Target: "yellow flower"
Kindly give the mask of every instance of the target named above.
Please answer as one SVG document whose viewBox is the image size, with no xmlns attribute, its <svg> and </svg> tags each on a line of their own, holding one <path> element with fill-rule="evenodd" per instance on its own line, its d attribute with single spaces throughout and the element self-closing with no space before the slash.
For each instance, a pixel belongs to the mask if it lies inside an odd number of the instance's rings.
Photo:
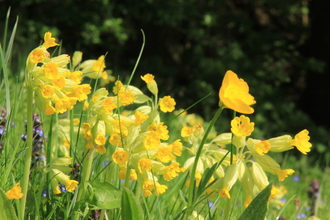
<svg viewBox="0 0 330 220">
<path fill-rule="evenodd" d="M 147 83 L 148 84 L 152 82 L 153 80 L 154 82 L 154 75 L 147 73 L 149 74 L 147 74 L 143 76 L 141 76 L 141 79 Z"/>
<path fill-rule="evenodd" d="M 41 88 L 41 93 L 44 98 L 49 98 L 53 96 L 54 92 L 54 90 L 52 86 L 48 85 L 42 85 Z"/>
<path fill-rule="evenodd" d="M 157 149 L 158 146 L 161 142 L 159 136 L 154 133 L 156 132 L 148 132 L 146 136 L 143 143 L 144 143 L 145 148 L 149 150 L 156 149 Z"/>
<path fill-rule="evenodd" d="M 44 70 L 44 72 L 47 78 L 51 79 L 55 79 L 58 74 L 58 66 L 57 64 L 53 62 L 48 62 L 50 63 L 46 63 L 43 68 Z"/>
<path fill-rule="evenodd" d="M 178 173 L 183 171 L 183 169 L 179 167 L 181 165 L 177 162 L 174 162 L 168 166 L 165 167 L 165 173 L 163 175 L 164 179 L 168 181 L 169 181 L 178 176 Z"/>
<path fill-rule="evenodd" d="M 169 188 L 165 185 L 162 185 L 157 182 L 156 183 L 156 195 L 159 195 L 165 193 L 166 189 L 167 189 Z"/>
<path fill-rule="evenodd" d="M 161 146 L 157 152 L 156 155 L 157 160 L 163 163 L 168 163 L 170 161 L 175 159 L 175 156 L 173 155 L 172 154 L 171 148 L 167 146 Z"/>
<path fill-rule="evenodd" d="M 107 98 L 103 100 L 102 105 L 107 113 L 108 113 L 112 114 L 114 109 L 117 107 L 115 103 L 116 103 L 116 101 L 114 97 L 107 97 Z"/>
<path fill-rule="evenodd" d="M 295 171 L 292 169 L 287 169 L 283 170 L 279 169 L 276 169 L 275 171 L 279 181 L 283 181 L 288 175 L 292 175 Z"/>
<path fill-rule="evenodd" d="M 171 149 L 172 153 L 178 156 L 181 156 L 182 154 L 182 142 L 181 144 L 180 139 L 179 139 L 175 141 L 170 145 L 169 146 Z"/>
<path fill-rule="evenodd" d="M 229 191 L 230 190 L 228 186 L 226 187 L 225 187 L 219 190 L 219 194 L 221 197 L 230 199 L 231 197 Z"/>
<path fill-rule="evenodd" d="M 19 183 L 16 183 L 10 190 L 6 192 L 6 196 L 10 199 L 18 199 L 22 198 L 24 194 L 20 191 L 22 190 L 20 186 L 19 188 Z"/>
<path fill-rule="evenodd" d="M 73 125 L 79 125 L 80 123 L 80 119 L 78 118 L 74 118 L 73 121 Z"/>
<path fill-rule="evenodd" d="M 46 57 L 49 57 L 49 53 L 43 49 L 39 48 L 34 49 L 30 54 L 29 57 L 29 61 L 33 63 L 39 63 L 43 61 Z"/>
<path fill-rule="evenodd" d="M 97 145 L 104 145 L 106 141 L 106 137 L 105 137 L 104 133 L 100 132 L 99 135 L 98 133 L 94 140 Z"/>
<path fill-rule="evenodd" d="M 53 35 L 49 32 L 46 32 L 44 36 L 44 42 L 42 46 L 46 48 L 46 49 L 50 47 L 53 47 L 58 45 L 60 44 L 55 43 L 55 38 L 52 38 L 51 35 Z"/>
<path fill-rule="evenodd" d="M 50 115 L 54 114 L 56 110 L 53 106 L 49 105 L 47 105 L 45 111 L 46 115 Z"/>
<path fill-rule="evenodd" d="M 80 64 L 81 71 L 86 74 L 87 77 L 94 79 L 102 77 L 104 74 L 104 68 L 106 67 L 104 62 L 105 56 L 103 55 L 99 57 L 98 60 L 87 60 Z"/>
<path fill-rule="evenodd" d="M 224 107 L 229 108 L 235 111 L 245 114 L 251 114 L 255 111 L 254 110 L 250 105 L 252 105 L 256 103 L 253 96 L 249 94 L 249 87 L 247 83 L 242 79 L 239 79 L 235 73 L 229 70 L 230 71 L 227 71 L 224 77 L 219 93 L 220 100 Z"/>
<path fill-rule="evenodd" d="M 128 105 L 133 104 L 133 103 L 135 99 L 135 95 L 131 92 L 125 91 L 123 91 L 119 93 L 118 96 L 120 99 L 121 104 L 124 106 Z"/>
<path fill-rule="evenodd" d="M 264 155 L 265 153 L 269 153 L 268 152 L 271 148 L 272 147 L 269 141 L 265 140 L 263 141 L 262 141 L 256 144 L 256 149 L 255 147 L 256 152 L 260 155 Z"/>
<path fill-rule="evenodd" d="M 301 153 L 306 154 L 308 153 L 306 152 L 310 152 L 310 148 L 312 147 L 312 144 L 309 142 L 310 138 L 308 134 L 309 134 L 308 130 L 304 129 L 304 130 L 295 135 L 295 137 L 292 141 L 292 145 L 296 147 Z"/>
<path fill-rule="evenodd" d="M 101 155 L 106 153 L 106 147 L 105 149 L 104 145 L 97 145 L 95 148 L 96 152 L 97 152 Z"/>
<path fill-rule="evenodd" d="M 149 116 L 142 113 L 143 112 L 137 111 L 136 111 L 134 115 L 135 117 L 135 121 L 134 123 L 136 126 L 141 124 L 149 118 Z"/>
<path fill-rule="evenodd" d="M 162 98 L 160 102 L 160 110 L 163 112 L 172 112 L 175 108 L 176 103 L 174 99 L 169 96 L 166 96 Z"/>
<path fill-rule="evenodd" d="M 112 157 L 113 161 L 119 165 L 120 166 L 125 165 L 129 158 L 129 153 L 127 151 L 123 150 L 117 150 L 113 153 Z"/>
<path fill-rule="evenodd" d="M 67 191 L 69 192 L 73 192 L 76 188 L 78 185 L 78 181 L 74 180 L 66 179 L 64 183 Z"/>
<path fill-rule="evenodd" d="M 126 179 L 126 175 L 127 169 L 125 166 L 121 166 L 120 170 L 118 174 L 118 178 L 122 180 L 125 180 Z M 128 180 L 137 180 L 137 175 L 135 171 L 135 169 L 130 169 L 130 179 Z"/>
<path fill-rule="evenodd" d="M 62 76 L 59 75 L 55 77 L 52 81 L 52 85 L 53 85 L 55 89 L 60 90 L 65 86 L 65 78 L 66 77 Z"/>
<path fill-rule="evenodd" d="M 143 173 L 143 169 L 147 171 L 151 171 L 152 160 L 151 162 L 151 160 L 146 158 L 143 158 L 139 160 L 138 163 L 138 169 L 141 175 Z"/>
<path fill-rule="evenodd" d="M 116 144 L 120 143 L 121 137 L 119 134 L 115 133 L 113 133 L 110 137 L 109 139 L 109 143 L 113 145 L 118 145 Z"/>
<path fill-rule="evenodd" d="M 252 122 L 250 123 L 250 118 L 243 115 L 239 116 L 241 117 L 235 117 L 231 122 L 231 130 L 233 134 L 239 137 L 243 137 L 250 136 L 254 129 L 254 123 Z"/>
<path fill-rule="evenodd" d="M 194 131 L 193 128 L 186 126 L 184 126 L 181 130 L 181 136 L 184 137 L 188 137 L 192 135 Z"/>
</svg>

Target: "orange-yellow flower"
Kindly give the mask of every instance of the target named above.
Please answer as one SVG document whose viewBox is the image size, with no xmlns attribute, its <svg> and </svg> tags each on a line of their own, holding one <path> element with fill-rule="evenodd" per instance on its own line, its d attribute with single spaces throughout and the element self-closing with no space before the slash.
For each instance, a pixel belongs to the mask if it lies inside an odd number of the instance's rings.
<svg viewBox="0 0 330 220">
<path fill-rule="evenodd" d="M 52 86 L 48 85 L 42 85 L 41 88 L 42 96 L 45 98 L 49 98 L 53 96 L 54 92 L 54 90 Z"/>
<path fill-rule="evenodd" d="M 114 97 L 108 97 L 103 100 L 102 105 L 106 111 L 108 113 L 112 114 L 114 109 L 116 108 L 116 101 Z"/>
<path fill-rule="evenodd" d="M 50 47 L 53 47 L 58 45 L 60 44 L 55 43 L 55 38 L 52 38 L 51 35 L 53 35 L 49 32 L 46 32 L 44 36 L 44 42 L 42 46 L 46 48 L 46 49 Z"/>
<path fill-rule="evenodd" d="M 252 121 L 250 124 L 250 119 L 247 117 L 243 115 L 239 116 L 241 117 L 235 117 L 231 122 L 231 130 L 233 134 L 239 137 L 243 137 L 250 136 L 254 129 L 254 124 Z"/>
<path fill-rule="evenodd" d="M 305 154 L 310 151 L 310 149 L 312 146 L 313 145 L 309 142 L 310 138 L 308 134 L 309 134 L 308 130 L 304 129 L 304 130 L 295 135 L 295 137 L 292 141 L 292 145 L 297 147 L 296 148 L 302 153 Z"/>
<path fill-rule="evenodd" d="M 249 87 L 247 83 L 242 79 L 239 79 L 237 75 L 233 72 L 229 70 L 230 71 L 227 71 L 224 77 L 219 93 L 220 100 L 225 107 L 244 114 L 252 114 L 255 110 L 250 106 L 256 103 L 253 96 L 249 93 Z"/>
<path fill-rule="evenodd" d="M 271 148 L 271 143 L 270 145 L 269 141 L 265 140 L 263 141 L 262 141 L 256 144 L 256 150 L 259 155 L 264 155 L 265 153 L 269 153 L 268 152 Z"/>
<path fill-rule="evenodd" d="M 166 96 L 162 98 L 160 102 L 160 110 L 163 112 L 172 112 L 175 108 L 176 103 L 174 99 L 169 96 Z"/>
<path fill-rule="evenodd" d="M 58 66 L 57 64 L 53 62 L 49 62 L 44 65 L 44 72 L 47 78 L 48 77 L 50 79 L 55 79 L 57 77 L 58 73 Z"/>
<path fill-rule="evenodd" d="M 33 63 L 38 63 L 42 62 L 45 58 L 45 57 L 49 57 L 49 53 L 43 49 L 39 48 L 37 48 L 33 50 L 29 56 L 29 61 L 31 61 Z"/>
<path fill-rule="evenodd" d="M 150 83 L 154 80 L 154 75 L 147 73 L 149 74 L 147 74 L 143 76 L 141 76 L 141 79 L 145 81 L 148 85 Z"/>
<path fill-rule="evenodd" d="M 123 150 L 117 150 L 113 153 L 112 157 L 113 161 L 119 165 L 120 166 L 125 165 L 129 158 L 129 153 L 127 151 Z"/>
<path fill-rule="evenodd" d="M 181 130 L 181 136 L 184 137 L 188 137 L 192 135 L 194 131 L 193 128 L 186 126 L 184 126 Z"/>
<path fill-rule="evenodd" d="M 78 185 L 79 184 L 78 181 L 74 180 L 66 179 L 64 183 L 68 192 L 73 192 L 76 188 Z"/>
<path fill-rule="evenodd" d="M 149 116 L 142 113 L 143 112 L 137 111 L 136 111 L 134 115 L 135 117 L 135 121 L 134 123 L 136 126 L 141 124 L 149 118 Z"/>
<path fill-rule="evenodd" d="M 152 161 L 150 159 L 146 158 L 143 158 L 139 160 L 138 163 L 138 169 L 141 175 L 143 173 L 143 169 L 147 171 L 151 171 L 151 169 Z"/>
<path fill-rule="evenodd" d="M 16 183 L 11 189 L 6 192 L 6 196 L 10 199 L 18 199 L 22 198 L 24 194 L 21 191 L 21 187 L 19 187 L 19 183 Z"/>
</svg>

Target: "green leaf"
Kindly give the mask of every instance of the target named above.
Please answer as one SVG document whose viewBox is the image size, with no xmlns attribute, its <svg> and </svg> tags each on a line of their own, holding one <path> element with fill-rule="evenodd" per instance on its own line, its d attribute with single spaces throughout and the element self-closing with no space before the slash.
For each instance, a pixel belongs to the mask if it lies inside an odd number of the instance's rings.
<svg viewBox="0 0 330 220">
<path fill-rule="evenodd" d="M 270 183 L 266 188 L 257 195 L 251 203 L 242 214 L 239 218 L 238 220 L 264 220 L 266 215 L 268 201 L 272 187 L 272 183 Z"/>
<path fill-rule="evenodd" d="M 119 208 L 120 206 L 121 198 L 122 194 L 120 190 L 111 184 L 107 182 L 104 182 L 92 181 L 88 183 L 93 187 L 89 188 L 89 193 L 88 202 L 92 205 L 96 206 L 97 209 L 101 209 L 103 208 L 108 209 Z"/>
<path fill-rule="evenodd" d="M 16 220 L 18 219 L 15 213 L 14 208 L 12 203 L 8 198 L 5 193 L 1 188 L 0 191 L 0 219 L 3 220 Z"/>
<path fill-rule="evenodd" d="M 143 214 L 142 210 L 141 205 L 136 199 L 130 189 L 126 188 L 123 188 L 121 206 L 122 210 L 121 215 L 122 219 L 125 220 L 142 220 L 143 218 Z"/>
</svg>

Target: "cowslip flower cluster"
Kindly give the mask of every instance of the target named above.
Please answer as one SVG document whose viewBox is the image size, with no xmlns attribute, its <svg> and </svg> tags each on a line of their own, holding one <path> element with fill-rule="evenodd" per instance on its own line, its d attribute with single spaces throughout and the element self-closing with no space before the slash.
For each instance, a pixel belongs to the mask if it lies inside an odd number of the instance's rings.
<svg viewBox="0 0 330 220">
<path fill-rule="evenodd" d="M 35 92 L 36 102 L 39 109 L 49 115 L 56 113 L 63 113 L 73 108 L 77 101 L 82 101 L 87 99 L 87 95 L 91 92 L 91 88 L 89 84 L 84 84 L 80 85 L 83 72 L 81 71 L 76 71 L 72 72 L 66 67 L 70 61 L 70 58 L 66 53 L 55 57 L 51 57 L 47 49 L 58 45 L 55 41 L 55 38 L 52 37 L 50 31 L 44 34 L 44 43 L 40 46 L 31 51 L 26 62 L 26 84 L 33 87 Z"/>
<path fill-rule="evenodd" d="M 260 140 L 248 138 L 254 130 L 254 123 L 244 115 L 234 118 L 231 122 L 231 133 L 224 133 L 219 135 L 214 138 L 208 137 L 209 141 L 202 146 L 200 144 L 205 135 L 202 125 L 192 126 L 184 125 L 181 131 L 181 135 L 190 146 L 187 150 L 192 154 L 198 150 L 200 153 L 197 163 L 195 177 L 198 186 L 204 171 L 212 166 L 217 162 L 223 160 L 221 164 L 214 173 L 218 178 L 211 187 L 207 189 L 206 193 L 217 191 L 221 197 L 231 199 L 230 191 L 237 181 L 241 183 L 245 196 L 244 208 L 249 205 L 253 198 L 269 184 L 268 178 L 266 172 L 277 176 L 279 181 L 283 181 L 288 176 L 294 173 L 294 169 L 281 169 L 280 165 L 270 156 L 266 153 L 271 152 L 281 152 L 289 150 L 295 147 L 302 153 L 305 154 L 310 151 L 312 144 L 309 142 L 310 138 L 306 129 L 300 132 L 293 138 L 289 135 L 284 135 L 266 140 Z M 239 79 L 235 73 L 231 71 L 227 71 L 219 92 L 221 110 L 225 108 L 229 108 L 235 111 L 245 114 L 252 114 L 255 110 L 250 106 L 256 103 L 253 96 L 249 92 L 249 88 L 247 84 L 243 79 Z M 196 158 L 193 156 L 186 161 L 183 168 L 191 169 Z M 274 198 L 281 193 L 276 187 L 272 187 L 270 199 Z M 227 149 L 227 145 L 231 145 L 234 149 Z M 232 151 L 236 153 L 231 155 Z M 201 151 L 198 147 L 202 147 Z"/>
<path fill-rule="evenodd" d="M 72 58 L 72 65 L 71 67 L 76 71 L 80 71 L 83 73 L 82 77 L 87 77 L 93 79 L 99 79 L 100 81 L 100 86 L 102 87 L 111 82 L 113 82 L 116 80 L 115 77 L 111 76 L 112 72 L 112 71 L 108 69 L 106 70 L 105 60 L 105 56 L 101 55 L 96 61 L 96 59 L 92 59 L 86 60 L 82 62 L 82 60 L 83 52 L 79 51 L 75 51 Z"/>
<path fill-rule="evenodd" d="M 304 130 L 300 132 L 293 138 L 289 135 L 284 135 L 266 140 L 259 140 L 250 138 L 246 139 L 246 137 L 250 136 L 254 129 L 254 124 L 247 116 L 242 115 L 239 117 L 235 117 L 231 122 L 231 129 L 233 136 L 229 133 L 225 133 L 218 136 L 213 141 L 221 146 L 225 143 L 232 143 L 236 149 L 235 159 L 226 169 L 224 177 L 219 179 L 212 187 L 213 188 L 219 189 L 220 196 L 230 199 L 231 198 L 230 191 L 234 184 L 238 181 L 241 183 L 246 199 L 244 203 L 244 207 L 247 207 L 254 197 L 268 185 L 269 183 L 266 172 L 278 176 L 278 181 L 283 181 L 288 176 L 294 173 L 294 169 L 281 169 L 280 165 L 270 156 L 266 154 L 271 151 L 276 152 L 281 152 L 289 150 L 295 147 L 303 153 L 310 151 L 311 144 L 309 141 L 308 131 Z M 271 192 L 270 200 L 280 193 L 274 186 Z"/>
<path fill-rule="evenodd" d="M 136 180 L 141 182 L 143 193 L 145 197 L 149 196 L 153 194 L 160 195 L 166 191 L 167 186 L 159 183 L 159 178 L 155 175 L 162 175 L 164 180 L 169 181 L 177 177 L 179 173 L 183 171 L 178 162 L 176 162 L 176 157 L 181 155 L 182 145 L 179 139 L 171 143 L 166 142 L 169 138 L 167 126 L 161 121 L 159 116 L 158 107 L 164 110 L 164 112 L 170 112 L 174 110 L 175 100 L 168 96 L 161 99 L 158 106 L 158 101 L 151 98 L 142 93 L 142 91 L 135 87 L 130 85 L 123 85 L 121 81 L 116 81 L 112 91 L 112 97 L 107 90 L 103 88 L 96 91 L 93 95 L 89 103 L 88 110 L 91 115 L 86 123 L 82 124 L 82 132 L 86 141 L 86 149 L 94 149 L 101 154 L 106 152 L 104 145 L 108 142 L 115 150 L 111 157 L 114 164 L 117 164 L 119 169 L 118 178 L 122 180 L 128 180 L 132 181 Z M 158 93 L 157 84 L 151 74 L 142 77 L 142 79 L 147 82 L 147 88 L 155 95 L 156 100 Z M 134 103 L 140 104 L 147 103 L 151 103 L 151 106 L 147 105 L 142 105 L 129 113 L 120 111 L 119 107 L 130 105 Z"/>
<path fill-rule="evenodd" d="M 204 144 L 200 157 L 198 158 L 196 171 L 195 176 L 196 186 L 199 186 L 201 179 L 203 174 L 206 169 L 211 167 L 219 161 L 223 160 L 222 164 L 216 169 L 214 174 L 210 181 L 211 182 L 216 178 L 220 178 L 224 177 L 225 173 L 224 168 L 230 164 L 230 158 L 231 154 L 226 149 L 220 148 L 217 144 L 213 143 L 217 141 L 214 138 L 210 143 Z M 186 160 L 183 166 L 186 170 L 191 170 L 193 165 L 196 160 L 196 153 L 200 147 L 200 143 L 205 133 L 204 129 L 201 123 L 194 126 L 184 125 L 181 130 L 181 135 L 186 142 L 185 147 L 188 151 L 193 156 Z M 190 185 L 189 179 L 186 183 L 186 185 Z"/>
</svg>

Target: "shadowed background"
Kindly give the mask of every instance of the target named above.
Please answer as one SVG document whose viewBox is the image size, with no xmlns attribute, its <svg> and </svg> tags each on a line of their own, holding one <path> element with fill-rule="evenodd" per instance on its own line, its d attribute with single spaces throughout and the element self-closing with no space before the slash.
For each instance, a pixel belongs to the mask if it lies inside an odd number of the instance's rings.
<svg viewBox="0 0 330 220">
<path fill-rule="evenodd" d="M 268 138 L 287 133 L 293 135 L 306 128 L 310 131 L 311 141 L 314 145 L 311 156 L 316 160 L 327 161 L 330 157 L 328 152 L 329 142 L 330 117 L 326 115 L 330 110 L 329 95 L 330 27 L 325 21 L 330 21 L 330 15 L 327 11 L 330 6 L 330 2 L 325 0 L 289 0 L 285 1 L 269 0 L 235 0 L 208 0 L 175 0 L 171 1 L 151 0 L 140 1 L 128 0 L 124 1 L 98 0 L 68 0 L 64 1 L 50 0 L 0 0 L 0 32 L 3 31 L 8 8 L 11 6 L 9 28 L 13 25 L 18 15 L 19 21 L 12 63 L 13 75 L 23 67 L 27 55 L 42 39 L 44 32 L 49 31 L 63 43 L 62 51 L 71 55 L 77 50 L 84 52 L 83 59 L 95 59 L 107 53 L 106 66 L 113 71 L 113 75 L 125 81 L 132 71 L 142 44 L 141 28 L 146 35 L 146 45 L 132 84 L 140 88 L 145 87 L 139 76 L 150 72 L 155 75 L 160 91 L 160 96 L 171 95 L 177 100 L 177 108 L 186 108 L 210 93 L 212 95 L 190 110 L 201 115 L 207 120 L 211 119 L 218 106 L 218 92 L 223 76 L 227 70 L 233 70 L 250 85 L 250 90 L 257 101 L 252 119 L 256 124 L 255 136 Z M 217 127 L 217 131 L 228 131 L 231 113 L 224 111 L 226 119 L 221 119 Z"/>
</svg>

